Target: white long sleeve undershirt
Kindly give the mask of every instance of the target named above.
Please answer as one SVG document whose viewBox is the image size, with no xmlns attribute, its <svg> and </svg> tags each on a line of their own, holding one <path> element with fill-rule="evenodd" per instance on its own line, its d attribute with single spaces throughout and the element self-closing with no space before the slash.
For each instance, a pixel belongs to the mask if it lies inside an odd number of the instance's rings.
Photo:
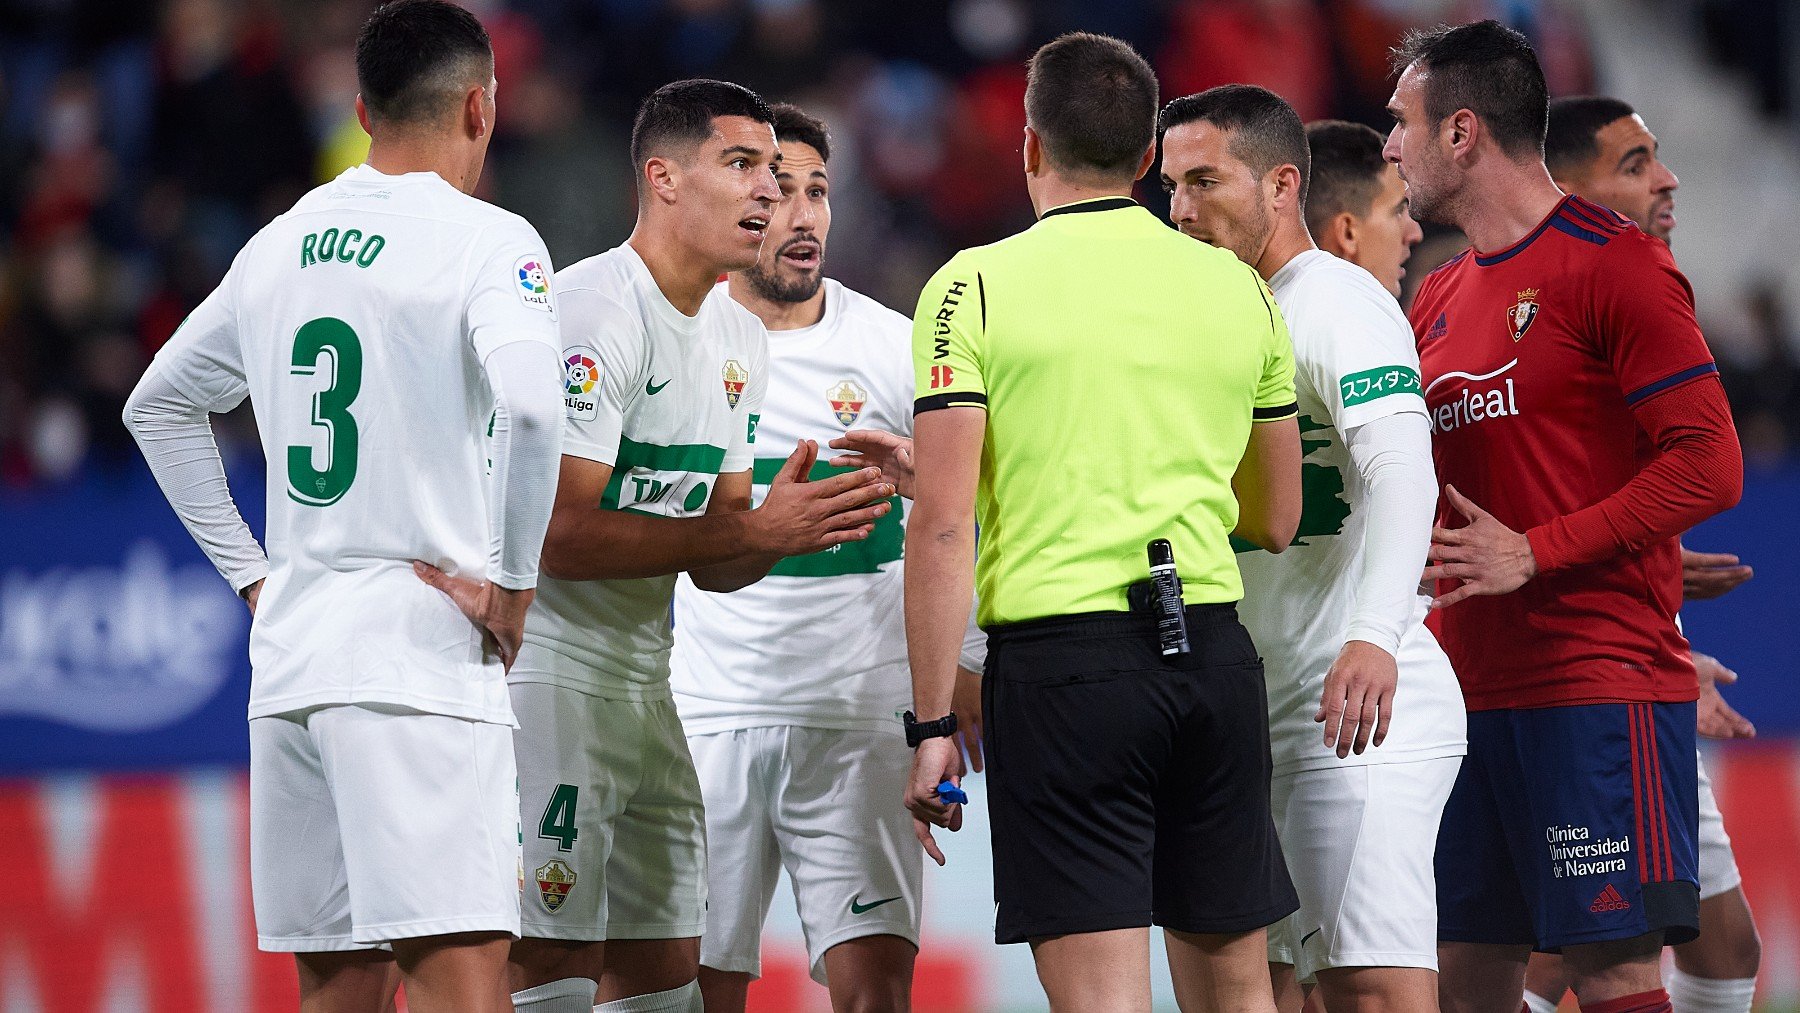
<svg viewBox="0 0 1800 1013">
<path fill-rule="evenodd" d="M 223 463 L 215 441 L 208 409 L 196 405 L 153 364 L 130 395 L 123 413 L 123 421 L 133 435 L 162 491 L 192 536 L 234 591 L 240 592 L 268 575 L 269 565 L 265 555 L 230 496 Z"/>
<path fill-rule="evenodd" d="M 1379 418 L 1349 430 L 1344 437 L 1364 485 L 1365 522 L 1363 564 L 1346 640 L 1362 640 L 1394 655 L 1417 607 L 1418 588 L 1426 561 L 1438 495 L 1427 418 L 1419 413 L 1405 412 Z"/>
<path fill-rule="evenodd" d="M 500 587 L 517 590 L 536 586 L 541 553 L 555 496 L 561 453 L 563 405 L 559 382 L 562 370 L 557 351 L 541 341 L 515 341 L 494 349 L 485 360 L 484 369 L 496 403 L 492 428 L 491 473 L 488 495 L 490 525 L 488 579 Z"/>
</svg>

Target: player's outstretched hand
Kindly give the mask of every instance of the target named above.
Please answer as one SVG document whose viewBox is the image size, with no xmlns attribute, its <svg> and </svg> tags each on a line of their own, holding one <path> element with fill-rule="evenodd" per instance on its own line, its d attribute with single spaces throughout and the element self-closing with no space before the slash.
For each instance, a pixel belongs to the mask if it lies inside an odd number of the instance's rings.
<svg viewBox="0 0 1800 1013">
<path fill-rule="evenodd" d="M 957 716 L 958 730 L 955 736 L 964 752 L 969 770 L 979 774 L 984 768 L 982 740 L 981 674 L 958 666 L 951 708 Z"/>
<path fill-rule="evenodd" d="M 1755 737 L 1756 731 L 1754 724 L 1737 712 L 1724 700 L 1717 687 L 1721 683 L 1729 686 L 1738 680 L 1738 675 L 1711 656 L 1695 651 L 1692 655 L 1699 677 L 1700 693 L 1697 704 L 1697 729 L 1701 735 L 1712 738 L 1725 739 Z"/>
<path fill-rule="evenodd" d="M 534 589 L 511 590 L 483 581 L 451 576 L 434 566 L 415 560 L 414 571 L 421 580 L 446 594 L 472 623 L 481 628 L 497 650 L 505 669 L 509 671 L 521 646 L 526 613 L 535 593 Z"/>
<path fill-rule="evenodd" d="M 1683 590 L 1685 600 L 1704 600 L 1718 598 L 1747 581 L 1754 575 L 1752 568 L 1742 564 L 1738 556 L 1726 553 L 1704 553 L 1692 551 L 1683 546 L 1681 550 Z"/>
<path fill-rule="evenodd" d="M 896 492 L 893 485 L 883 481 L 880 469 L 869 467 L 815 481 L 808 478 L 817 456 L 817 443 L 803 439 L 783 465 L 761 505 L 750 513 L 755 529 L 756 552 L 791 556 L 808 554 L 867 537 L 875 521 L 893 508 L 887 501 Z"/>
<path fill-rule="evenodd" d="M 1453 529 L 1434 527 L 1424 576 L 1426 580 L 1453 579 L 1461 581 L 1460 586 L 1432 600 L 1432 609 L 1446 607 L 1473 595 L 1501 595 L 1514 591 L 1536 575 L 1538 567 L 1527 537 L 1508 528 L 1449 484 L 1445 486 L 1446 498 L 1468 522 L 1464 527 Z"/>
<path fill-rule="evenodd" d="M 1352 640 L 1346 643 L 1328 673 L 1314 721 L 1324 723 L 1324 746 L 1334 749 L 1340 760 L 1353 752 L 1360 755 L 1371 745 L 1380 746 L 1385 740 L 1390 723 L 1398 676 L 1396 659 L 1383 649 L 1364 641 Z"/>
<path fill-rule="evenodd" d="M 904 799 L 905 806 L 913 816 L 915 833 L 926 853 L 940 866 L 945 865 L 945 856 L 933 838 L 932 827 L 939 826 L 954 832 L 960 830 L 963 820 L 962 805 L 944 802 L 938 795 L 937 786 L 947 779 L 960 785 L 962 772 L 961 756 L 955 740 L 948 737 L 926 739 L 917 747 Z"/>
<path fill-rule="evenodd" d="M 885 480 L 896 487 L 900 495 L 910 500 L 914 497 L 913 440 L 880 430 L 850 430 L 840 437 L 829 442 L 829 446 L 833 449 L 851 452 L 833 459 L 830 464 L 835 467 L 876 467 L 880 469 Z"/>
</svg>

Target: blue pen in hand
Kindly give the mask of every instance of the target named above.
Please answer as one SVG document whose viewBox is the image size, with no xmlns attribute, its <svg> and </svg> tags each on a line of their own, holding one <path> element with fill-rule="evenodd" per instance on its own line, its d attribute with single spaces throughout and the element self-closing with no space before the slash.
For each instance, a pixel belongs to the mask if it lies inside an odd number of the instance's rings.
<svg viewBox="0 0 1800 1013">
<path fill-rule="evenodd" d="M 947 779 L 937 785 L 937 793 L 941 801 L 951 804 L 968 804 L 968 795 L 953 782 Z"/>
</svg>

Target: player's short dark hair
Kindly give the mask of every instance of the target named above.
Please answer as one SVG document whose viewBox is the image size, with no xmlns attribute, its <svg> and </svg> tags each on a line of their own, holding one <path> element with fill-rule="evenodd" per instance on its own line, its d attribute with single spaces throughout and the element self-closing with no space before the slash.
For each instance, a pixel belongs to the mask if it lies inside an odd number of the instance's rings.
<svg viewBox="0 0 1800 1013">
<path fill-rule="evenodd" d="M 477 19 L 465 9 L 444 0 L 392 0 L 376 8 L 364 24 L 355 44 L 355 61 L 360 93 L 371 119 L 396 123 L 421 123 L 436 120 L 472 81 L 485 85 L 494 65 L 489 35 Z"/>
<path fill-rule="evenodd" d="M 689 79 L 669 83 L 657 89 L 641 103 L 633 123 L 630 150 L 634 165 L 640 169 L 648 158 L 677 147 L 691 147 L 707 139 L 713 132 L 713 120 L 720 117 L 739 116 L 770 124 L 774 116 L 767 102 L 753 91 L 735 83 L 706 79 Z"/>
<path fill-rule="evenodd" d="M 1552 175 L 1583 167 L 1599 154 L 1597 135 L 1602 128 L 1620 119 L 1634 115 L 1636 111 L 1628 104 L 1615 98 L 1600 96 L 1576 96 L 1556 99 L 1549 104 L 1544 156 Z"/>
<path fill-rule="evenodd" d="M 1425 113 L 1434 126 L 1460 109 L 1469 109 L 1479 117 L 1498 145 L 1510 155 L 1542 154 L 1546 126 L 1548 95 L 1545 79 L 1532 46 L 1524 35 L 1491 19 L 1473 23 L 1408 31 L 1392 53 L 1392 67 L 1397 75 L 1413 64 L 1428 72 L 1425 83 Z"/>
<path fill-rule="evenodd" d="M 779 143 L 791 141 L 809 145 L 816 150 L 823 161 L 829 162 L 829 132 L 823 121 L 807 113 L 797 105 L 779 102 L 771 107 L 773 129 Z"/>
<path fill-rule="evenodd" d="M 1304 204 L 1309 188 L 1311 162 L 1305 129 L 1297 113 L 1284 99 L 1264 87 L 1242 84 L 1229 84 L 1175 99 L 1162 110 L 1158 122 L 1158 140 L 1171 128 L 1202 121 L 1230 134 L 1229 151 L 1260 177 L 1282 165 L 1296 165 L 1301 179 L 1300 198 Z"/>
<path fill-rule="evenodd" d="M 1306 125 L 1305 132 L 1311 160 L 1310 188 L 1305 203 L 1305 218 L 1310 231 L 1316 236 L 1339 214 L 1347 212 L 1359 218 L 1369 214 L 1388 166 L 1383 155 L 1384 139 L 1380 133 L 1366 125 L 1339 120 L 1320 120 Z"/>
<path fill-rule="evenodd" d="M 1046 159 L 1053 168 L 1066 173 L 1129 182 L 1153 142 L 1159 86 L 1153 69 L 1136 50 L 1118 38 L 1074 31 L 1043 45 L 1030 60 L 1025 101 L 1027 121 L 1041 140 Z"/>
</svg>

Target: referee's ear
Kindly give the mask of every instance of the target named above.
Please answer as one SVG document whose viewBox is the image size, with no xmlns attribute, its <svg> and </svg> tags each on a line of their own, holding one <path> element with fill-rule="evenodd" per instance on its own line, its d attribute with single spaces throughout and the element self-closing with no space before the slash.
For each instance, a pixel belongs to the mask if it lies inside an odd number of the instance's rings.
<svg viewBox="0 0 1800 1013">
<path fill-rule="evenodd" d="M 1153 140 L 1144 153 L 1133 178 L 1134 183 L 1143 179 L 1155 163 L 1158 151 L 1156 141 Z"/>
<path fill-rule="evenodd" d="M 1042 139 L 1031 126 L 1027 125 L 1024 129 L 1024 137 L 1022 146 L 1023 166 L 1024 171 L 1027 176 L 1035 176 L 1039 174 L 1043 161 Z"/>
</svg>

